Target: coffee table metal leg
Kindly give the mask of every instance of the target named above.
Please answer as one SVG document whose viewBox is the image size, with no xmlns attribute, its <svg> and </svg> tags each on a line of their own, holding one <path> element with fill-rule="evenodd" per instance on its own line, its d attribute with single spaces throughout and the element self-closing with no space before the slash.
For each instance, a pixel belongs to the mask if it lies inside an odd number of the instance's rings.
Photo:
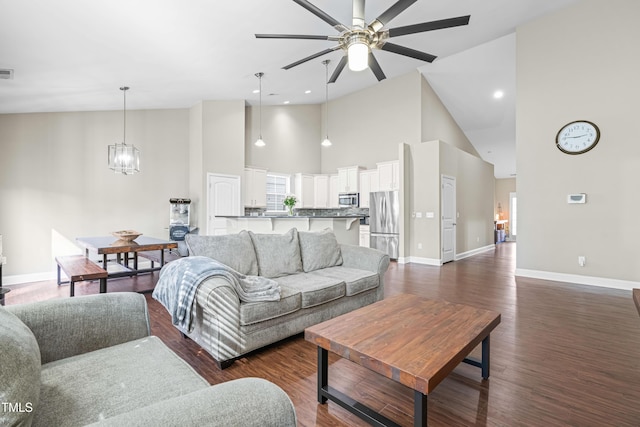
<svg viewBox="0 0 640 427">
<path fill-rule="evenodd" d="M 328 385 L 328 351 L 322 347 L 318 347 L 318 373 L 317 384 L 318 402 L 322 404 L 327 403 L 327 398 L 322 394 L 323 389 L 327 389 Z"/>
<path fill-rule="evenodd" d="M 482 350 L 481 361 L 474 358 L 468 357 L 463 360 L 463 362 L 477 367 L 481 368 L 482 374 L 482 378 L 486 380 L 489 378 L 490 368 L 490 335 L 487 335 L 482 341 Z"/>
<path fill-rule="evenodd" d="M 490 364 L 490 336 L 488 335 L 482 342 L 482 367 L 481 365 L 482 373 L 482 378 L 486 380 L 489 378 Z"/>
<path fill-rule="evenodd" d="M 427 427 L 427 395 L 424 394 L 418 391 L 414 391 L 414 427 Z"/>
</svg>

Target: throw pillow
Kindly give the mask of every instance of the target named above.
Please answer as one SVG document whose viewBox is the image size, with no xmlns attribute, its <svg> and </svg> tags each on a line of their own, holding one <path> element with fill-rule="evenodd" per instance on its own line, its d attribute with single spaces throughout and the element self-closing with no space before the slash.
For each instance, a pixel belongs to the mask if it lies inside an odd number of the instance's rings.
<svg viewBox="0 0 640 427">
<path fill-rule="evenodd" d="M 40 392 L 41 357 L 39 347 L 32 332 L 19 318 L 0 306 L 0 378 L 2 401 L 4 407 L 0 411 L 0 425 L 30 426 L 39 400 Z"/>
<path fill-rule="evenodd" d="M 197 256 L 204 256 L 209 257 L 218 261 L 245 275 L 258 275 L 258 263 L 253 245 L 252 240 L 247 231 L 243 230 L 237 234 L 214 236 L 187 234 L 185 239 L 190 255 Z"/>
<path fill-rule="evenodd" d="M 298 235 L 297 229 L 293 228 L 287 232 L 281 235 L 277 234 L 257 234 L 249 231 L 257 255 L 259 275 L 269 278 L 274 278 L 297 273 L 302 271 L 302 265 Z"/>
<path fill-rule="evenodd" d="M 342 265 L 343 262 L 340 247 L 334 233 L 330 228 L 319 232 L 299 232 L 299 237 L 302 261 L 304 272 L 308 272 L 324 268 Z"/>
</svg>

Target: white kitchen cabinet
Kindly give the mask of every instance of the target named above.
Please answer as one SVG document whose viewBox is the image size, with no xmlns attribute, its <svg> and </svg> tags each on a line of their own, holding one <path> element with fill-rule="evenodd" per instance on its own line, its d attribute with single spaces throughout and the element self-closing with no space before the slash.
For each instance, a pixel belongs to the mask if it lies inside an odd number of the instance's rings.
<svg viewBox="0 0 640 427">
<path fill-rule="evenodd" d="M 359 236 L 359 246 L 366 247 L 370 247 L 370 226 L 368 225 L 360 225 Z"/>
<path fill-rule="evenodd" d="M 360 172 L 360 184 L 359 182 L 360 190 L 360 208 L 369 208 L 370 196 L 369 192 L 374 192 L 378 191 L 378 170 L 364 170 Z"/>
<path fill-rule="evenodd" d="M 390 161 L 386 162 L 377 163 L 378 171 L 378 191 L 388 191 L 399 190 L 400 186 L 399 161 Z"/>
<path fill-rule="evenodd" d="M 242 187 L 244 206 L 247 207 L 266 207 L 266 191 L 267 169 L 248 168 L 244 168 L 244 178 Z"/>
<path fill-rule="evenodd" d="M 351 166 L 353 167 L 338 168 L 338 189 L 339 193 L 359 193 L 359 176 L 360 172 L 363 168 L 359 166 Z"/>
<path fill-rule="evenodd" d="M 339 208 L 339 193 L 338 189 L 339 185 L 339 178 L 337 174 L 329 176 L 329 208 Z"/>
<path fill-rule="evenodd" d="M 313 177 L 314 187 L 314 202 L 313 204 L 314 208 L 329 208 L 329 175 L 316 175 Z"/>
<path fill-rule="evenodd" d="M 314 208 L 314 176 L 310 174 L 296 173 L 295 176 L 295 193 L 297 197 L 298 201 L 295 206 L 295 208 Z"/>
</svg>

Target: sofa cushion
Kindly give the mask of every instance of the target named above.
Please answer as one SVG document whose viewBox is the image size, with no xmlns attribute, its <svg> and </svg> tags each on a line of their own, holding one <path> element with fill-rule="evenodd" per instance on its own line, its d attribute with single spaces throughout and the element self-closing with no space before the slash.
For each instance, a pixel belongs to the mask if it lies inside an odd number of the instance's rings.
<svg viewBox="0 0 640 427">
<path fill-rule="evenodd" d="M 379 286 L 379 277 L 377 273 L 369 271 L 339 266 L 340 267 L 333 267 L 315 271 L 309 274 L 320 276 L 321 277 L 339 279 L 344 281 L 346 285 L 346 296 L 352 296 Z"/>
<path fill-rule="evenodd" d="M 301 295 L 301 308 L 307 308 L 316 306 L 345 296 L 345 284 L 342 279 L 330 277 L 324 277 L 307 273 L 300 273 L 298 274 L 286 276 L 275 279 L 281 287 L 281 289 L 289 288 L 299 291 Z"/>
<path fill-rule="evenodd" d="M 299 239 L 303 268 L 304 272 L 308 272 L 328 267 L 342 265 L 342 258 L 339 244 L 336 239 L 335 235 L 331 229 L 327 229 L 319 232 L 299 232 Z"/>
<path fill-rule="evenodd" d="M 0 399 L 4 405 L 20 405 L 13 408 L 1 408 L 0 413 L 0 425 L 19 426 L 31 426 L 34 411 L 37 411 L 40 393 L 40 375 L 41 367 L 39 346 L 31 330 L 15 315 L 0 307 Z"/>
<path fill-rule="evenodd" d="M 208 383 L 193 370 L 190 366 L 163 344 L 159 338 L 151 336 L 76 356 L 51 362 L 42 366 L 42 376 L 41 403 L 34 417 L 34 426 L 55 426 L 84 425 L 197 390 L 208 387 Z"/>
<path fill-rule="evenodd" d="M 284 234 L 257 234 L 249 231 L 255 250 L 258 262 L 258 269 L 259 275 L 270 278 L 275 278 L 303 271 L 302 270 L 302 265 L 298 235 L 297 229 L 293 228 Z"/>
<path fill-rule="evenodd" d="M 288 314 L 296 311 L 301 308 L 301 296 L 300 291 L 290 288 L 280 288 L 280 301 L 270 301 L 247 303 L 240 304 L 240 324 L 244 326 L 261 322 Z"/>
<path fill-rule="evenodd" d="M 258 275 L 258 263 L 252 240 L 247 231 L 243 230 L 237 234 L 214 236 L 207 236 L 188 234 L 185 237 L 190 255 L 210 257 L 232 268 L 242 274 L 247 275 Z"/>
</svg>

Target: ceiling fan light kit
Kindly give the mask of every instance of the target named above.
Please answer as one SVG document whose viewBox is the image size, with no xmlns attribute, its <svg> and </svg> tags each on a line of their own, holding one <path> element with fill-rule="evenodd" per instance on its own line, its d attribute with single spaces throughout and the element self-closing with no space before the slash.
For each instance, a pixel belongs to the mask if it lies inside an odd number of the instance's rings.
<svg viewBox="0 0 640 427">
<path fill-rule="evenodd" d="M 311 60 L 341 49 L 344 51 L 344 55 L 336 67 L 329 83 L 335 83 L 347 62 L 351 71 L 359 71 L 370 68 L 379 82 L 386 77 L 373 53 L 374 50 L 383 50 L 427 62 L 431 62 L 436 59 L 434 55 L 388 42 L 389 38 L 460 26 L 468 25 L 470 17 L 469 15 L 393 28 L 385 29 L 388 23 L 418 0 L 399 0 L 367 26 L 364 18 L 365 0 L 353 0 L 353 14 L 351 27 L 344 25 L 311 3 L 307 0 L 292 0 L 330 25 L 341 34 L 335 36 L 284 34 L 255 34 L 255 38 L 321 40 L 339 42 L 336 46 L 324 50 L 282 67 L 287 70 Z"/>
<path fill-rule="evenodd" d="M 368 68 L 369 46 L 365 37 L 359 35 L 355 35 L 349 40 L 349 44 L 347 48 L 349 69 L 353 71 L 362 71 Z"/>
</svg>

